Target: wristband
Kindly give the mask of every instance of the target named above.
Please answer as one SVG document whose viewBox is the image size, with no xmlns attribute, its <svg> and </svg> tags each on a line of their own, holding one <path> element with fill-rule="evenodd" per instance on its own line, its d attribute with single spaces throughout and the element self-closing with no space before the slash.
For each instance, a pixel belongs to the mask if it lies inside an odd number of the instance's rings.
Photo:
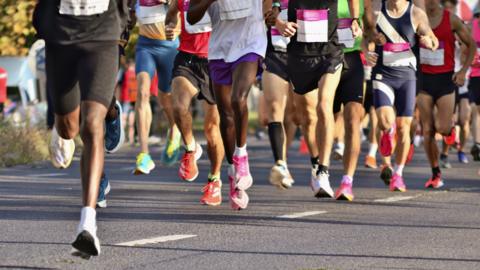
<svg viewBox="0 0 480 270">
<path fill-rule="evenodd" d="M 281 6 L 280 2 L 273 2 L 272 5 L 272 7 L 276 7 L 281 8 Z"/>
</svg>

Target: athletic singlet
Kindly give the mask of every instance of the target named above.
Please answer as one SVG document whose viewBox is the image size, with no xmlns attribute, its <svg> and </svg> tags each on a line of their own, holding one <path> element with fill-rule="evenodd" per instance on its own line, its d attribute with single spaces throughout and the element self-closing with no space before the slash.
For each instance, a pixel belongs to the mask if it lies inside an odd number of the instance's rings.
<svg viewBox="0 0 480 270">
<path fill-rule="evenodd" d="M 267 51 L 270 52 L 274 51 L 279 52 L 286 52 L 288 44 L 290 43 L 290 38 L 283 37 L 279 31 L 279 30 L 273 26 L 268 28 L 268 30 L 267 34 L 268 40 Z M 281 12 L 278 16 L 281 20 L 286 21 L 288 21 L 288 4 L 289 0 L 281 0 L 280 2 L 281 6 L 280 8 Z"/>
<path fill-rule="evenodd" d="M 382 46 L 376 46 L 375 51 L 378 55 L 377 65 L 373 69 L 373 79 L 381 79 L 378 77 L 395 78 L 409 80 L 416 80 L 416 69 L 417 63 L 415 55 L 412 49 L 416 44 L 416 34 L 412 20 L 412 11 L 413 5 L 410 1 L 403 15 L 397 18 L 393 18 L 388 14 L 385 1 L 383 1 L 381 12 L 377 19 L 377 31 L 386 37 L 387 43 Z"/>
<path fill-rule="evenodd" d="M 477 51 L 473 65 L 471 66 L 471 70 L 470 77 L 480 77 L 480 25 L 479 27 L 480 20 L 478 19 L 474 19 L 472 23 L 472 34 L 477 46 Z"/>
<path fill-rule="evenodd" d="M 210 19 L 207 13 L 202 21 L 192 26 L 186 20 L 186 13 L 188 10 L 190 0 L 178 0 L 178 8 L 180 12 L 181 24 L 180 45 L 178 50 L 188 53 L 193 54 L 202 58 L 208 58 L 208 50 L 211 27 Z"/>
<path fill-rule="evenodd" d="M 353 35 L 351 29 L 351 25 L 352 21 L 351 19 L 349 7 L 348 0 L 338 0 L 338 19 L 339 19 L 337 31 L 339 42 L 345 45 L 344 52 L 346 53 L 356 51 L 362 51 L 361 47 L 362 37 L 358 37 L 355 39 L 353 39 Z M 360 8 L 359 23 L 362 24 L 362 19 L 364 15 L 364 0 L 359 0 Z"/>
<path fill-rule="evenodd" d="M 213 2 L 208 9 L 208 14 L 210 15 L 212 26 L 212 31 L 209 44 L 209 60 L 223 60 L 228 63 L 234 62 L 240 58 L 250 53 L 254 53 L 265 58 L 267 43 L 266 28 L 263 16 L 263 5 L 261 0 L 223 0 Z"/>
<path fill-rule="evenodd" d="M 433 31 L 435 35 L 439 41 L 439 45 L 438 50 L 434 51 L 421 47 L 420 50 L 420 56 L 421 68 L 422 72 L 430 74 L 434 74 L 445 73 L 454 71 L 455 65 L 455 42 L 456 40 L 451 28 L 450 17 L 450 13 L 446 10 L 444 10 L 442 19 L 440 23 Z"/>
<path fill-rule="evenodd" d="M 160 0 L 138 0 L 136 7 L 136 12 L 137 20 L 139 24 L 139 35 L 152 39 L 159 40 L 166 40 L 165 27 L 165 21 L 169 6 Z"/>
<path fill-rule="evenodd" d="M 290 0 L 288 7 L 288 20 L 291 22 L 296 22 L 299 26 L 295 35 L 291 38 L 291 42 L 288 46 L 288 52 L 292 54 L 303 56 L 319 56 L 331 54 L 337 50 L 342 50 L 342 45 L 338 42 L 337 29 L 338 20 L 337 15 L 337 0 L 324 0 L 320 1 L 304 0 Z"/>
</svg>

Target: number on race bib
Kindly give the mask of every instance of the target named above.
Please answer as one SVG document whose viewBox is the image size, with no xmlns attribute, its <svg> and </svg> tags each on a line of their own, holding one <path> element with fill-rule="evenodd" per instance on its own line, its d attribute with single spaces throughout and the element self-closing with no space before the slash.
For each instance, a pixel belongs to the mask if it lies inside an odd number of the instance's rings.
<svg viewBox="0 0 480 270">
<path fill-rule="evenodd" d="M 445 52 L 444 47 L 444 43 L 442 40 L 440 43 L 439 41 L 439 46 L 436 51 L 433 51 L 424 47 L 425 46 L 421 46 L 420 51 L 420 63 L 423 64 L 433 66 L 443 66 L 444 64 L 444 56 Z"/>
<path fill-rule="evenodd" d="M 351 29 L 352 21 L 354 20 L 350 19 L 340 19 L 338 20 L 338 24 L 337 33 L 339 42 L 345 45 L 346 48 L 353 48 L 355 44 L 355 40 L 353 37 L 353 33 Z"/>
<path fill-rule="evenodd" d="M 310 43 L 317 42 L 328 42 L 328 10 L 297 10 L 297 22 L 298 26 L 297 33 L 297 41 L 302 42 Z"/>
<path fill-rule="evenodd" d="M 83 16 L 88 16 L 101 14 L 107 11 L 109 6 L 110 0 L 61 0 L 60 3 L 59 13 L 64 15 Z"/>
</svg>

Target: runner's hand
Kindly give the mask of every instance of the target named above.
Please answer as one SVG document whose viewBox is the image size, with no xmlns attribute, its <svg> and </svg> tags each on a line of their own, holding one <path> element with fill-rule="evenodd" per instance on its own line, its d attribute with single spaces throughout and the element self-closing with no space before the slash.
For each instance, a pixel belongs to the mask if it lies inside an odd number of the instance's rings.
<svg viewBox="0 0 480 270">
<path fill-rule="evenodd" d="M 420 43 L 425 47 L 430 50 L 434 51 L 438 48 L 439 44 L 438 39 L 436 38 L 432 38 L 431 36 L 423 35 L 421 36 L 420 37 Z"/>
<path fill-rule="evenodd" d="M 273 8 L 271 13 L 266 17 L 266 24 L 269 26 L 274 26 L 276 22 L 276 20 L 280 12 L 279 8 Z"/>
<path fill-rule="evenodd" d="M 353 20 L 351 27 L 352 32 L 353 36 L 353 38 L 357 38 L 362 36 L 363 35 L 363 31 L 358 22 L 358 20 Z"/>
<path fill-rule="evenodd" d="M 281 20 L 277 20 L 275 26 L 284 37 L 291 37 L 295 34 L 298 27 L 299 26 L 295 23 L 291 22 L 285 22 Z"/>
<path fill-rule="evenodd" d="M 466 76 L 466 71 L 462 70 L 459 71 L 455 73 L 454 74 L 452 79 L 455 84 L 460 87 L 464 85 L 465 84 Z"/>
<path fill-rule="evenodd" d="M 378 57 L 377 53 L 373 52 L 367 52 L 367 54 L 365 54 L 365 58 L 367 62 L 367 65 L 373 67 L 376 65 L 378 58 Z"/>
<path fill-rule="evenodd" d="M 374 35 L 374 39 L 373 41 L 376 45 L 383 46 L 387 41 L 386 37 L 381 33 L 376 33 L 375 37 Z"/>
<path fill-rule="evenodd" d="M 165 29 L 166 35 L 167 40 L 173 40 L 175 37 L 175 25 L 171 23 L 167 25 Z"/>
</svg>

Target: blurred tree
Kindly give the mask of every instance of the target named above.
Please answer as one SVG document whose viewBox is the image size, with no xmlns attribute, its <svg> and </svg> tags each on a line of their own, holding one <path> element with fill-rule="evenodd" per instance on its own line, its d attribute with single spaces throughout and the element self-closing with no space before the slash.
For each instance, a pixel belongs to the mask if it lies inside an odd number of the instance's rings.
<svg viewBox="0 0 480 270">
<path fill-rule="evenodd" d="M 36 0 L 24 0 L 20 1 L 16 0 L 0 0 L 0 56 L 22 56 L 28 54 L 28 49 L 35 39 L 35 31 L 31 23 L 31 19 Z"/>
</svg>

